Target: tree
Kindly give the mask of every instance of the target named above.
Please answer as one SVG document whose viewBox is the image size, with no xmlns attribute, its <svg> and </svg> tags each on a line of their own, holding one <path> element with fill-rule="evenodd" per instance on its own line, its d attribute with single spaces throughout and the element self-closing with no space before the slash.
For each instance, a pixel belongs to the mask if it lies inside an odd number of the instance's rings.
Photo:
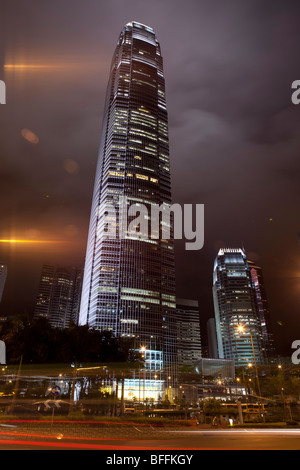
<svg viewBox="0 0 300 470">
<path fill-rule="evenodd" d="M 222 409 L 222 406 L 219 400 L 212 398 L 205 400 L 203 404 L 203 409 L 204 413 L 209 414 L 217 414 L 221 413 Z"/>
</svg>

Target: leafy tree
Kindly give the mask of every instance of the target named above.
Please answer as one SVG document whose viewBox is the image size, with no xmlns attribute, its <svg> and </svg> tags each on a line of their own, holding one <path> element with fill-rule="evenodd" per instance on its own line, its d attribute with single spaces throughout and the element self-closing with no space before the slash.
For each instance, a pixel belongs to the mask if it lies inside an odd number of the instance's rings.
<svg viewBox="0 0 300 470">
<path fill-rule="evenodd" d="M 203 405 L 203 409 L 204 413 L 209 414 L 217 414 L 221 413 L 222 409 L 222 406 L 219 400 L 212 398 L 209 399 L 204 401 Z"/>
<path fill-rule="evenodd" d="M 133 344 L 129 341 L 123 341 L 116 337 L 110 332 L 101 332 L 97 330 L 89 329 L 88 326 L 82 326 L 72 325 L 66 329 L 53 328 L 47 319 L 41 317 L 30 323 L 22 320 L 12 320 L 1 325 L 0 337 L 6 342 L 7 352 L 7 358 L 10 363 L 18 363 L 21 356 L 23 356 L 23 363 L 62 363 L 73 362 L 77 363 L 84 362 L 123 362 L 128 360 L 129 352 Z"/>
</svg>

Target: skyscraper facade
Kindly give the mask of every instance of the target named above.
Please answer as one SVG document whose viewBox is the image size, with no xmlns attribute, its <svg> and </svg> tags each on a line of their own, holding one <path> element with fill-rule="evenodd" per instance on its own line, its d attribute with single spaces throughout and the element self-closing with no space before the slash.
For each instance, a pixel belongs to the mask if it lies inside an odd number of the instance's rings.
<svg viewBox="0 0 300 470">
<path fill-rule="evenodd" d="M 199 309 L 199 303 L 197 300 L 183 299 L 177 298 L 177 305 L 176 319 L 177 331 L 177 343 L 178 365 L 192 365 L 201 358 L 202 354 Z"/>
<path fill-rule="evenodd" d="M 262 340 L 262 344 L 263 352 L 266 358 L 270 358 L 274 357 L 275 353 L 273 334 L 272 329 L 271 322 L 270 313 L 264 280 L 263 275 L 262 268 L 252 261 L 248 259 L 248 263 L 250 270 L 251 276 L 256 296 L 257 310 L 261 327 Z"/>
<path fill-rule="evenodd" d="M 260 320 L 257 309 L 256 298 L 249 265 L 245 253 L 243 249 L 220 249 L 215 261 L 213 277 L 213 292 L 216 326 L 218 352 L 219 358 L 230 359 L 234 360 L 236 366 L 243 366 L 255 362 L 258 364 L 264 363 L 264 357 L 262 347 L 262 337 Z M 244 331 L 239 331 L 241 326 Z"/>
<path fill-rule="evenodd" d="M 134 204 L 136 208 L 141 204 L 150 211 L 152 204 L 171 204 L 168 122 L 165 94 L 165 83 L 160 45 L 152 28 L 136 22 L 126 24 L 120 35 L 112 61 L 105 105 L 102 131 L 94 189 L 86 256 L 79 324 L 87 324 L 93 328 L 112 331 L 115 335 L 132 339 L 135 348 L 145 350 L 150 354 L 159 356 L 158 364 L 168 368 L 176 363 L 176 327 L 175 316 L 176 308 L 175 285 L 174 248 L 172 236 L 168 239 L 141 237 L 140 226 L 129 230 L 129 224 L 134 218 L 128 209 Z M 108 236 L 107 229 L 109 214 L 107 207 L 114 207 L 116 216 L 114 237 Z M 149 217 L 144 215 L 146 226 L 151 224 Z M 170 228 L 172 234 L 172 221 Z"/>
<path fill-rule="evenodd" d="M 1 302 L 4 290 L 6 280 L 7 276 L 7 266 L 1 263 L 0 264 L 0 302 Z"/>
<path fill-rule="evenodd" d="M 78 268 L 63 269 L 50 265 L 45 265 L 42 267 L 34 314 L 34 319 L 41 317 L 47 318 L 53 328 L 66 328 L 70 326 L 71 322 L 77 324 L 78 321 L 82 280 L 82 270 Z"/>
</svg>

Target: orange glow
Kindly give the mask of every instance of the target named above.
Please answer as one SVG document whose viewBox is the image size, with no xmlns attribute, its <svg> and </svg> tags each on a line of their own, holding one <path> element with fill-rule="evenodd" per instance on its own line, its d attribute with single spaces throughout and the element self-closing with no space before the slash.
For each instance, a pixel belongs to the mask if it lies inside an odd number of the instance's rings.
<svg viewBox="0 0 300 470">
<path fill-rule="evenodd" d="M 3 65 L 5 72 L 37 72 L 63 70 L 73 71 L 75 69 L 81 70 L 93 67 L 93 68 L 97 66 L 97 62 L 83 62 L 85 63 L 77 62 L 67 62 L 69 63 L 64 62 L 50 63 L 49 64 L 43 63 L 24 63 L 26 62 L 12 63 L 10 62 Z"/>
<path fill-rule="evenodd" d="M 21 132 L 21 133 L 24 138 L 24 139 L 33 144 L 35 144 L 39 143 L 39 139 L 37 135 L 33 132 L 28 129 L 23 129 Z"/>
<path fill-rule="evenodd" d="M 57 64 L 48 65 L 46 64 L 5 64 L 4 67 L 4 69 L 11 70 L 16 70 L 43 69 L 48 69 L 59 68 L 63 66 L 65 67 L 65 65 Z"/>
<path fill-rule="evenodd" d="M 20 244 L 41 244 L 58 243 L 62 243 L 59 241 L 41 240 L 26 240 L 8 239 L 0 239 L 0 243 Z"/>
</svg>

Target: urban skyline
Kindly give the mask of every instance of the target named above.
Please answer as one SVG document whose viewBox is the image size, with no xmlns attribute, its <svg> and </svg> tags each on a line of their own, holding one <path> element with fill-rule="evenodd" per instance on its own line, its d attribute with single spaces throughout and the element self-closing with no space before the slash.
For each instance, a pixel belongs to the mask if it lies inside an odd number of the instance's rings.
<svg viewBox="0 0 300 470">
<path fill-rule="evenodd" d="M 63 244 L 38 246 L 1 244 L 1 259 L 10 268 L 0 312 L 20 313 L 31 308 L 38 282 L 40 267 L 43 263 L 56 264 L 64 257 L 63 265 L 80 264 L 84 256 L 95 156 L 99 138 L 100 108 L 107 81 L 107 65 L 111 60 L 116 31 L 121 29 L 128 15 L 154 27 L 164 45 L 165 68 L 168 79 L 168 105 L 170 112 L 170 136 L 173 163 L 174 201 L 203 203 L 207 206 L 205 246 L 197 253 L 187 253 L 180 242 L 176 242 L 177 274 L 180 297 L 200 299 L 206 319 L 213 316 L 211 293 L 211 267 L 218 248 L 245 245 L 251 258 L 263 268 L 275 332 L 287 354 L 298 323 L 297 316 L 299 259 L 297 209 L 298 188 L 295 179 L 297 168 L 296 107 L 290 102 L 290 86 L 296 77 L 296 60 L 286 37 L 275 32 L 282 28 L 297 42 L 299 33 L 295 23 L 297 6 L 292 6 L 284 20 L 279 20 L 282 9 L 277 3 L 269 18 L 258 5 L 246 8 L 248 28 L 241 10 L 221 7 L 216 18 L 214 8 L 191 1 L 191 8 L 187 13 L 175 2 L 172 28 L 166 28 L 166 7 L 158 6 L 161 16 L 131 4 L 125 13 L 121 6 L 112 13 L 111 6 L 100 10 L 110 27 L 91 21 L 91 14 L 84 13 L 81 20 L 75 13 L 69 17 L 73 26 L 89 20 L 89 33 L 81 39 L 77 54 L 72 55 L 73 45 L 63 41 L 66 29 L 56 29 L 59 40 L 32 28 L 40 38 L 40 48 L 30 34 L 21 37 L 23 8 L 21 4 L 16 19 L 20 34 L 14 40 L 4 24 L 7 39 L 4 57 L 7 65 L 21 60 L 17 55 L 18 45 L 32 52 L 23 59 L 37 63 L 43 57 L 49 66 L 59 51 L 78 61 L 80 70 L 84 70 L 86 81 L 75 67 L 60 69 L 58 60 L 54 71 L 48 70 L 53 81 L 49 88 L 45 72 L 6 70 L 3 77 L 7 86 L 7 105 L 2 106 L 4 137 L 2 146 L 8 184 L 3 186 L 5 196 L 1 198 L 3 218 L 1 228 L 2 238 L 60 240 Z M 220 70 L 225 70 L 225 93 L 219 85 Z M 81 60 L 83 50 L 91 51 L 89 64 Z M 276 57 L 268 54 L 275 42 L 280 43 Z M 25 109 L 30 109 L 28 116 L 19 112 L 22 95 Z M 180 28 L 189 32 L 179 41 L 175 41 Z M 41 120 L 40 105 L 47 116 L 47 124 Z M 28 128 L 35 132 L 36 139 L 29 133 L 20 131 Z M 36 11 L 42 25 L 46 17 Z M 258 32 L 255 38 L 247 34 L 254 29 Z M 12 11 L 7 7 L 8 26 Z M 223 54 L 219 53 L 222 44 L 227 44 Z M 54 20 L 50 13 L 46 20 L 51 24 Z M 78 105 L 74 106 L 74 96 L 78 97 Z M 16 284 L 20 295 L 14 296 Z M 227 36 L 227 30 L 232 31 L 232 38 Z M 56 106 L 60 99 L 63 109 Z M 54 106 L 49 106 L 49 95 Z M 261 12 L 259 21 L 255 12 Z M 72 138 L 65 138 L 69 131 Z M 264 37 L 271 41 L 259 41 Z M 76 252 L 76 260 L 70 262 Z M 64 15 L 66 6 L 61 6 Z"/>
<path fill-rule="evenodd" d="M 151 0 L 63 0 L 4 0 L 0 18 L 0 385 L 2 434 L 0 449 L 62 449 L 100 450 L 100 463 L 141 465 L 202 463 L 204 450 L 300 449 L 300 361 L 299 357 L 300 243 L 300 151 L 299 0 L 273 1 L 271 7 L 260 0 Z"/>
</svg>

